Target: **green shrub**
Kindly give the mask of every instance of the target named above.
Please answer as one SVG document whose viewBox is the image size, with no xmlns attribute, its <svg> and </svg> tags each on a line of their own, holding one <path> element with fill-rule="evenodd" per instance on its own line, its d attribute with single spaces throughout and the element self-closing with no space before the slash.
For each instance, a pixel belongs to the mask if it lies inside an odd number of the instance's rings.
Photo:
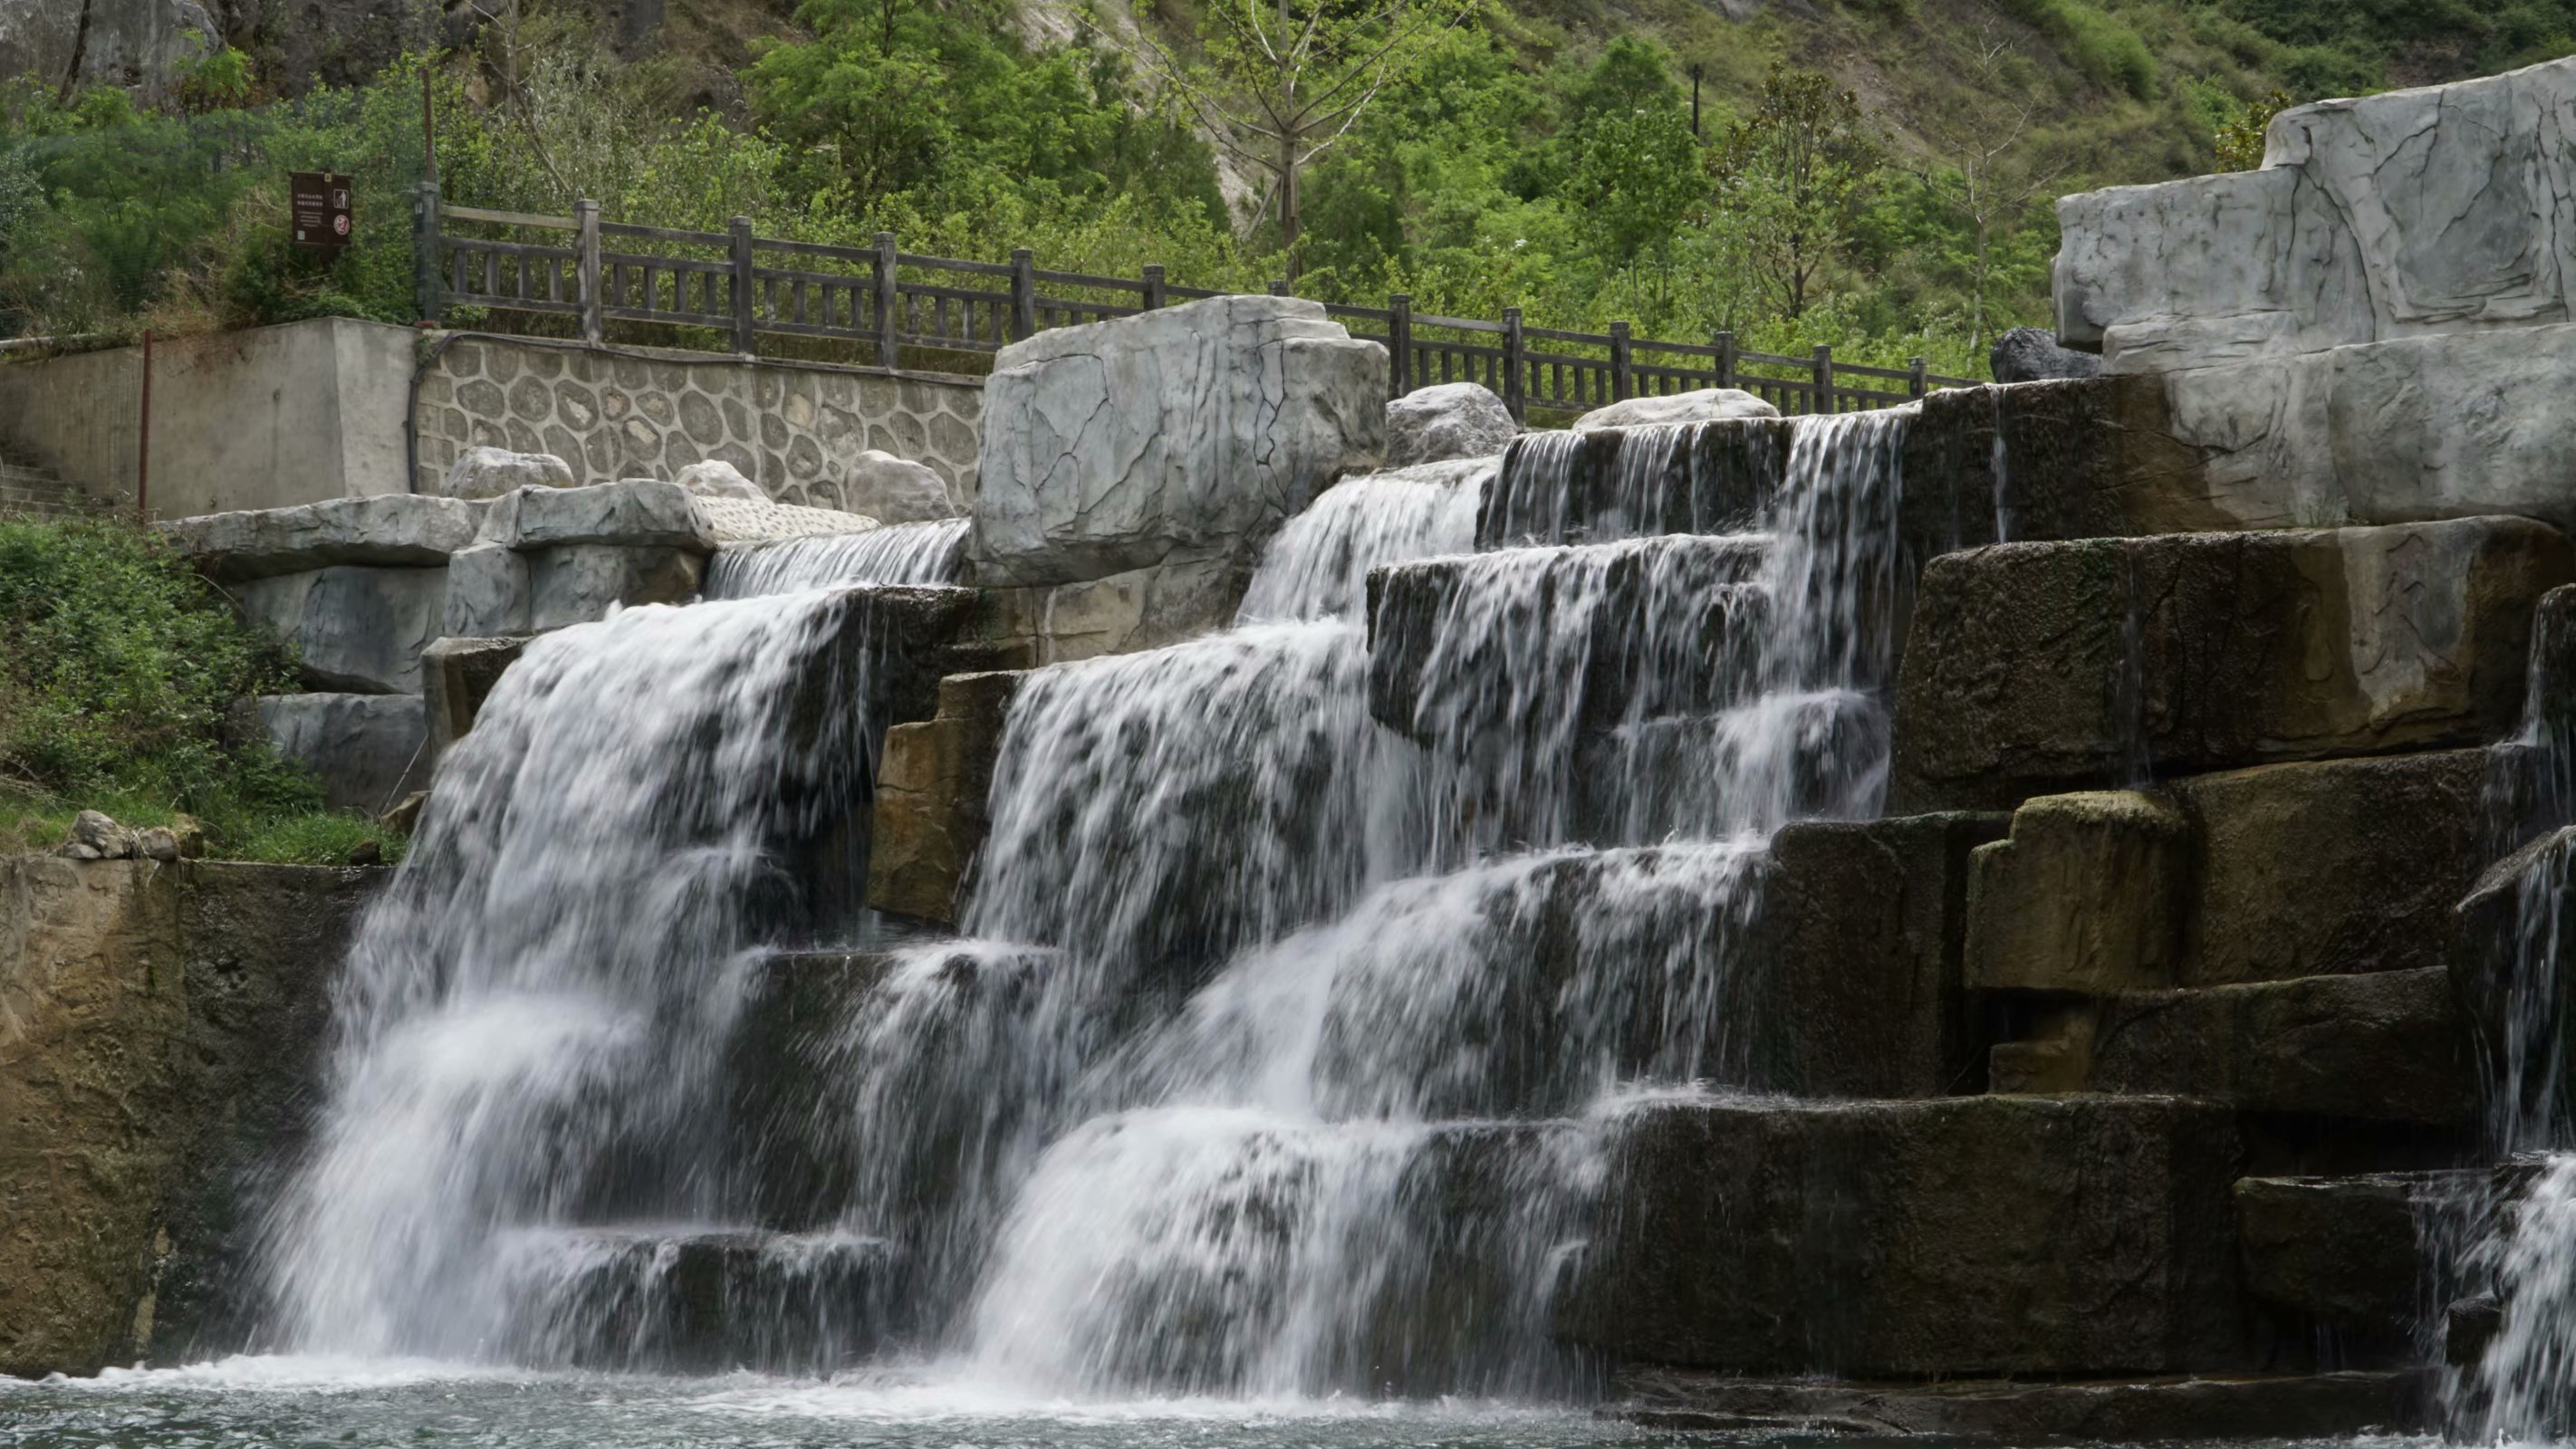
<svg viewBox="0 0 2576 1449">
<path fill-rule="evenodd" d="M 156 534 L 124 518 L 0 519 L 0 848 L 45 848 L 55 842 L 79 808 L 98 808 L 130 825 L 170 824 L 182 813 L 201 819 L 219 852 L 248 859 L 343 860 L 358 837 L 384 835 L 364 819 L 328 814 L 310 776 L 279 758 L 264 737 L 242 738 L 226 727 L 234 700 L 295 688 L 294 662 L 286 649 L 253 629 Z"/>
<path fill-rule="evenodd" d="M 2064 49 L 2069 59 L 2093 82 L 2140 100 L 2152 99 L 2156 88 L 2156 65 L 2153 55 L 2138 34 L 2120 20 L 2083 0 L 2003 0 L 2003 8 L 2042 31 Z"/>
</svg>

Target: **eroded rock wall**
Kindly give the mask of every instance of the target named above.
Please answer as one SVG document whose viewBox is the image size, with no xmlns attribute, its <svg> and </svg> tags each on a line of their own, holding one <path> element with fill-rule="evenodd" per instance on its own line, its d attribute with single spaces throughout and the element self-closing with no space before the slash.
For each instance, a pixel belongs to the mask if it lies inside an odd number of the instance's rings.
<svg viewBox="0 0 2576 1449">
<path fill-rule="evenodd" d="M 295 1147 L 316 1089 L 329 1016 L 329 981 L 380 871 L 205 862 L 77 861 L 30 857 L 0 861 L 0 1373 L 84 1373 L 225 1341 L 248 1304 L 241 1257 L 262 1184 Z"/>
</svg>

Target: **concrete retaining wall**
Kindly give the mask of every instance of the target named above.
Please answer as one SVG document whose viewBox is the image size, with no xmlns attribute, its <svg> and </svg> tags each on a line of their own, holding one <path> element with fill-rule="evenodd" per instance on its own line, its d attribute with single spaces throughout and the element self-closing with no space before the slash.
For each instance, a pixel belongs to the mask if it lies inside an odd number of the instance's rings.
<svg viewBox="0 0 2576 1449">
<path fill-rule="evenodd" d="M 328 498 L 404 491 L 408 472 L 401 427 L 416 334 L 407 329 L 348 319 L 318 320 L 159 343 L 154 358 L 149 506 L 158 517 L 181 517 L 226 510 L 295 506 Z M 140 348 L 120 348 L 0 367 L 0 437 L 94 499 L 131 504 L 136 487 L 141 387 Z"/>
<path fill-rule="evenodd" d="M 149 506 L 163 519 L 406 491 L 414 486 L 403 422 L 418 368 L 418 487 L 429 492 L 460 449 L 476 444 L 553 453 L 568 460 L 579 484 L 672 475 L 708 458 L 730 462 L 780 502 L 846 510 L 848 465 L 862 450 L 877 449 L 930 466 L 962 506 L 975 474 L 981 378 L 734 359 L 666 350 L 596 349 L 467 334 L 439 335 L 353 319 L 318 320 L 161 343 L 155 348 Z M 0 440 L 95 500 L 131 506 L 136 485 L 142 371 L 139 348 L 122 348 L 0 366 Z"/>
</svg>

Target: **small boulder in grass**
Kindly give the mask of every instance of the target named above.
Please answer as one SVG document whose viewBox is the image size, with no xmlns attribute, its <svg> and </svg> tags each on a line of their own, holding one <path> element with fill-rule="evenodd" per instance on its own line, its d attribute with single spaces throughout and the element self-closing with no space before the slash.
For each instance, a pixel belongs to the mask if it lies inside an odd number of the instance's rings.
<svg viewBox="0 0 2576 1449">
<path fill-rule="evenodd" d="M 57 850 L 58 855 L 77 860 L 106 860 L 131 858 L 136 854 L 137 844 L 136 833 L 122 826 L 101 811 L 83 810 L 77 814 L 67 839 Z"/>
</svg>

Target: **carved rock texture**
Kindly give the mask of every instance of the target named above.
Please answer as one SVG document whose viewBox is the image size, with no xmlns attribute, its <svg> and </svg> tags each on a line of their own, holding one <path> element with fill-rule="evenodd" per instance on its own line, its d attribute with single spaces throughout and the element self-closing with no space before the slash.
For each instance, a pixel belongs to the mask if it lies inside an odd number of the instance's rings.
<svg viewBox="0 0 2576 1449">
<path fill-rule="evenodd" d="M 1269 534 L 1344 473 L 1377 466 L 1385 447 L 1387 363 L 1383 347 L 1351 339 L 1314 301 L 1231 295 L 1093 325 L 1050 330 L 1003 349 L 986 390 L 979 482 L 967 562 L 980 585 L 1047 585 L 1091 580 L 1159 565 L 1220 559 L 1246 567 Z"/>
<path fill-rule="evenodd" d="M 1389 403 L 1387 461 L 1389 467 L 1405 467 L 1420 463 L 1498 455 L 1521 430 L 1500 397 L 1480 384 L 1460 382 L 1421 388 Z"/>
<path fill-rule="evenodd" d="M 2169 371 L 2418 335 L 2569 321 L 2576 241 L 2576 61 L 2556 61 L 2495 77 L 2293 108 L 2274 118 L 2262 170 L 2068 196 L 2058 204 L 2065 239 L 2054 276 L 2059 337 L 2072 345 L 2100 348 L 2109 371 Z"/>
<path fill-rule="evenodd" d="M 2576 557 L 2558 531 L 2527 519 L 2487 518 L 2337 530 L 2184 534 L 2142 539 L 1999 545 L 1935 559 L 1922 574 L 1897 694 L 1891 810 L 2001 807 L 2035 795 L 2120 785 L 2143 770 L 2162 777 L 2258 764 L 2487 743 L 2508 733 L 2520 715 L 2534 608 L 2542 593 L 2576 574 Z"/>
</svg>

